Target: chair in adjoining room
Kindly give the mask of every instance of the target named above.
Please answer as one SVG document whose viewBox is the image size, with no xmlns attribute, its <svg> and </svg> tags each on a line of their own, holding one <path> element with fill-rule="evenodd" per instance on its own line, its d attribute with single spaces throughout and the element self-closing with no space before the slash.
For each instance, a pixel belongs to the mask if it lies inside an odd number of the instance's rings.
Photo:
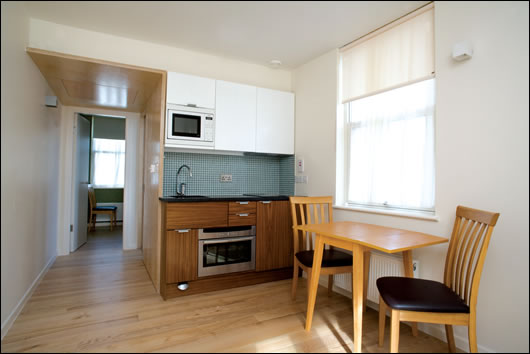
<svg viewBox="0 0 530 354">
<path fill-rule="evenodd" d="M 291 212 L 293 223 L 293 227 L 315 223 L 325 223 L 333 221 L 332 210 L 332 196 L 325 196 L 323 197 L 290 197 L 291 208 Z M 294 243 L 294 252 L 293 275 L 291 295 L 293 300 L 296 298 L 296 292 L 300 268 L 307 273 L 308 292 L 311 278 L 314 252 L 313 247 L 313 239 L 312 234 L 293 229 Z M 352 269 L 353 259 L 351 254 L 330 247 L 330 249 L 325 249 L 323 255 L 321 273 L 322 275 L 329 274 L 328 283 L 328 295 L 332 295 L 333 277 L 335 274 L 352 273 Z M 327 219 L 325 210 L 327 204 Z"/>
<path fill-rule="evenodd" d="M 398 352 L 399 340 L 399 329 L 400 321 L 421 322 L 445 324 L 447 340 L 450 352 L 455 352 L 456 348 L 453 333 L 453 325 L 468 326 L 468 333 L 470 352 L 477 352 L 476 321 L 476 308 L 480 279 L 491 235 L 500 214 L 458 206 L 456 210 L 456 217 L 445 261 L 444 282 L 402 277 L 380 277 L 376 282 L 380 295 L 379 318 L 379 346 L 383 346 L 386 312 L 390 308 L 391 317 L 390 352 Z"/>
<path fill-rule="evenodd" d="M 112 231 L 114 226 L 116 226 L 116 222 L 117 206 L 97 206 L 96 198 L 94 190 L 92 185 L 89 185 L 88 188 L 90 208 L 89 225 L 89 231 L 95 230 L 96 218 L 98 214 L 109 215 L 110 219 L 110 230 Z"/>
</svg>

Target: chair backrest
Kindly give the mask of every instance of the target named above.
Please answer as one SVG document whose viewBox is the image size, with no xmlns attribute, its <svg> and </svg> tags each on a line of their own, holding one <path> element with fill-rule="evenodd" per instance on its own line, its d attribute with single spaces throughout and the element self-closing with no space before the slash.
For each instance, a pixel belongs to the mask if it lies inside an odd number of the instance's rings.
<svg viewBox="0 0 530 354">
<path fill-rule="evenodd" d="M 456 208 L 456 217 L 453 230 L 446 257 L 444 276 L 444 284 L 453 290 L 470 306 L 471 311 L 475 310 L 480 279 L 485 258 L 493 229 L 499 217 L 499 213 L 495 213 L 459 206 Z"/>
<path fill-rule="evenodd" d="M 314 197 L 289 197 L 291 206 L 291 213 L 294 226 L 332 222 L 333 221 L 332 210 L 332 196 Z M 298 231 L 293 229 L 294 243 L 294 252 L 295 254 L 301 250 L 313 250 L 313 239 L 310 233 Z"/>
<path fill-rule="evenodd" d="M 88 186 L 88 193 L 89 197 L 90 207 L 91 210 L 96 207 L 96 199 L 94 190 L 92 185 L 90 183 Z"/>
</svg>

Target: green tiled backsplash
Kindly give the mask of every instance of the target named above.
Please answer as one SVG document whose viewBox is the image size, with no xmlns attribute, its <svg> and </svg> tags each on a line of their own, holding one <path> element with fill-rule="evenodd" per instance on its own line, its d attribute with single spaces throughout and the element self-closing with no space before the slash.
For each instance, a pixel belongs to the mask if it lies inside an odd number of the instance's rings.
<svg viewBox="0 0 530 354">
<path fill-rule="evenodd" d="M 164 152 L 164 160 L 163 195 L 168 196 L 175 195 L 177 190 L 176 183 L 177 171 L 182 164 L 188 165 L 192 171 L 192 178 L 185 167 L 181 172 L 179 178 L 179 183 L 186 183 L 186 195 L 205 195 L 209 196 L 250 194 L 261 193 L 276 195 L 294 195 L 294 156 L 246 155 L 242 156 L 230 155 L 220 155 L 196 153 Z M 232 182 L 220 182 L 221 174 L 232 174 Z"/>
</svg>

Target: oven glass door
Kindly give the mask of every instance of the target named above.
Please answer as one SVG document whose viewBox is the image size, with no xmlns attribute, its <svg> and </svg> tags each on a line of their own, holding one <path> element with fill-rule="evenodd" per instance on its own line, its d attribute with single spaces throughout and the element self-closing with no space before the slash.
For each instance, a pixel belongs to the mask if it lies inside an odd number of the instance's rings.
<svg viewBox="0 0 530 354">
<path fill-rule="evenodd" d="M 172 112 L 171 115 L 171 137 L 175 138 L 180 137 L 201 138 L 201 115 L 185 114 L 184 113 Z"/>
<path fill-rule="evenodd" d="M 232 264 L 249 262 L 252 260 L 251 247 L 251 240 L 247 240 L 243 241 L 234 241 L 223 243 L 215 243 L 203 245 L 203 266 L 205 268 Z"/>
<path fill-rule="evenodd" d="M 251 270 L 255 269 L 255 235 L 248 237 L 244 237 L 220 239 L 199 240 L 199 276 L 204 276 L 227 273 Z"/>
</svg>

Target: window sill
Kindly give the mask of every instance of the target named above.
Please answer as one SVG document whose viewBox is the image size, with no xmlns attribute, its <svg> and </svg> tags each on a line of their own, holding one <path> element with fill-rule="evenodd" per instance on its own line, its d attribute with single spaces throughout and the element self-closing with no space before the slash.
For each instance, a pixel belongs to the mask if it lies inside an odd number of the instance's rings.
<svg viewBox="0 0 530 354">
<path fill-rule="evenodd" d="M 408 211 L 402 211 L 373 208 L 363 207 L 355 207 L 339 205 L 334 205 L 333 208 L 336 209 L 361 212 L 378 214 L 395 216 L 426 220 L 433 221 L 439 221 L 439 217 L 435 214 L 418 212 Z"/>
</svg>

